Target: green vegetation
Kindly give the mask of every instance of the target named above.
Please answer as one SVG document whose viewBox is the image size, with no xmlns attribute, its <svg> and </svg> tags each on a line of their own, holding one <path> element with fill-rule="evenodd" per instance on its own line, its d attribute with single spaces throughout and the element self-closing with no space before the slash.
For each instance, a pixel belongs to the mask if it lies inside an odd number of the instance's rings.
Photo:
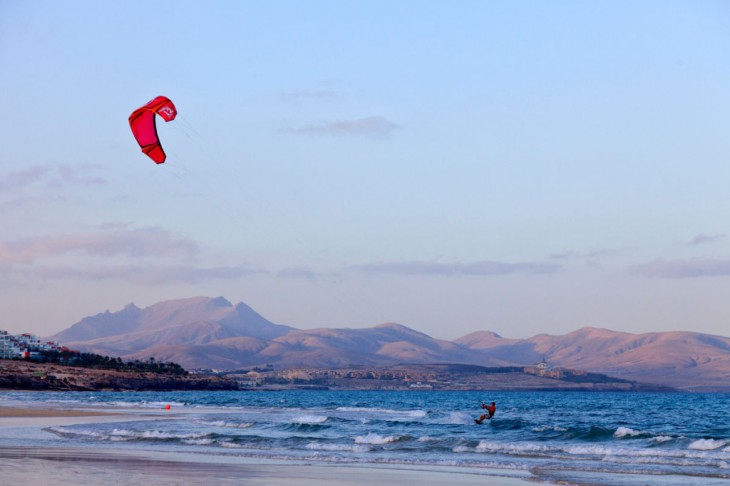
<svg viewBox="0 0 730 486">
<path fill-rule="evenodd" d="M 63 351 L 39 351 L 39 357 L 33 360 L 43 363 L 50 363 L 96 369 L 138 372 L 144 372 L 164 374 L 186 375 L 187 371 L 178 364 L 173 362 L 158 362 L 152 357 L 145 361 L 138 360 L 130 361 L 124 361 L 119 357 L 114 358 L 91 353 L 84 353 L 75 351 L 65 350 Z"/>
</svg>

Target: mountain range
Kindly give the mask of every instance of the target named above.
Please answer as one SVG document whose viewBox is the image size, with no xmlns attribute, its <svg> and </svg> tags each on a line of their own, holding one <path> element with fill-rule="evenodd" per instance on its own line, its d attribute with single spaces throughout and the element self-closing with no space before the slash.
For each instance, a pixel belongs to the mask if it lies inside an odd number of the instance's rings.
<svg viewBox="0 0 730 486">
<path fill-rule="evenodd" d="M 270 365 L 280 368 L 330 368 L 351 365 L 385 366 L 398 364 L 455 363 L 489 366 L 529 366 L 544 360 L 552 366 L 589 371 L 641 382 L 660 384 L 686 390 L 703 391 L 730 390 L 730 338 L 692 332 L 666 332 L 635 334 L 588 327 L 560 336 L 542 334 L 526 339 L 508 339 L 490 331 L 478 331 L 452 341 L 441 340 L 399 324 L 387 323 L 368 328 L 322 328 L 305 330 L 270 322 L 243 302 L 234 305 L 224 298 L 196 297 L 161 302 L 142 309 L 131 303 L 118 312 L 106 312 L 85 318 L 49 339 L 78 350 L 131 359 L 173 361 L 187 368 L 210 368 L 224 370 Z"/>
</svg>

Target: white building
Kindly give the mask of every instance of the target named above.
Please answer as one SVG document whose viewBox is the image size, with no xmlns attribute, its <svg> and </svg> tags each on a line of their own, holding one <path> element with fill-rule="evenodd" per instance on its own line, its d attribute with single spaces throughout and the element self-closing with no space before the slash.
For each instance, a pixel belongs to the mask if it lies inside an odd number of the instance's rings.
<svg viewBox="0 0 730 486">
<path fill-rule="evenodd" d="M 18 335 L 11 335 L 6 331 L 0 330 L 0 359 L 29 358 L 33 355 L 41 351 L 55 351 L 59 350 L 59 345 L 52 341 L 43 341 L 37 336 L 26 333 Z"/>
</svg>

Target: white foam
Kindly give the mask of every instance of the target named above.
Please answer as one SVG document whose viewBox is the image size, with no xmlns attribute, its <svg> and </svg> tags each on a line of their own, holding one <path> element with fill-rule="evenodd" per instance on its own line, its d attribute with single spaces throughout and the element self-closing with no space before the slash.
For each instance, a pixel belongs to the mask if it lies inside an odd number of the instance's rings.
<svg viewBox="0 0 730 486">
<path fill-rule="evenodd" d="M 292 420 L 293 423 L 302 424 L 309 424 L 313 425 L 317 424 L 321 424 L 327 421 L 329 417 L 325 416 L 307 415 L 297 417 Z"/>
<path fill-rule="evenodd" d="M 365 413 L 389 415 L 393 415 L 411 418 L 422 418 L 427 415 L 427 411 L 421 410 L 401 410 L 367 407 L 337 407 L 336 410 L 342 412 L 350 412 Z"/>
<path fill-rule="evenodd" d="M 214 440 L 207 438 L 205 439 L 187 439 L 183 440 L 183 443 L 191 445 L 209 445 L 215 442 L 214 441 Z"/>
<path fill-rule="evenodd" d="M 727 445 L 730 441 L 726 440 L 706 439 L 700 439 L 691 443 L 688 447 L 688 449 L 695 450 L 713 450 L 718 449 Z"/>
<path fill-rule="evenodd" d="M 79 429 L 73 429 L 66 427 L 49 427 L 47 430 L 62 436 L 68 436 L 96 438 L 104 439 L 108 439 L 109 435 L 103 433 L 91 430 Z"/>
<path fill-rule="evenodd" d="M 475 450 L 478 452 L 500 453 L 517 454 L 515 455 L 528 454 L 532 454 L 541 452 L 543 453 L 552 449 L 546 446 L 531 443 L 515 444 L 508 444 L 483 440 L 480 441 Z"/>
<path fill-rule="evenodd" d="M 383 436 L 373 433 L 369 433 L 365 436 L 359 436 L 355 437 L 355 443 L 360 444 L 382 445 L 385 444 L 395 442 L 401 438 L 397 436 Z"/>
<path fill-rule="evenodd" d="M 615 438 L 631 437 L 635 437 L 640 435 L 643 433 L 627 427 L 622 426 L 617 429 L 613 434 Z"/>
<path fill-rule="evenodd" d="M 250 422 L 232 422 L 221 420 L 216 421 L 203 421 L 197 422 L 203 425 L 226 428 L 249 428 L 254 426 L 254 423 Z"/>
<path fill-rule="evenodd" d="M 674 439 L 670 436 L 656 436 L 651 439 L 652 442 L 659 443 L 667 442 L 672 440 Z"/>
<path fill-rule="evenodd" d="M 399 411 L 391 409 L 376 408 L 368 407 L 337 407 L 336 410 L 346 412 L 367 412 L 390 413 L 400 413 Z"/>
<path fill-rule="evenodd" d="M 227 441 L 220 441 L 219 443 L 221 447 L 225 448 L 236 449 L 241 449 L 245 448 L 233 442 Z"/>
<path fill-rule="evenodd" d="M 532 429 L 533 431 L 538 433 L 551 431 L 558 432 L 564 432 L 568 430 L 568 429 L 559 426 L 549 425 L 542 425 L 544 426 L 539 426 Z"/>
<path fill-rule="evenodd" d="M 155 439 L 159 440 L 170 439 L 198 439 L 205 438 L 209 435 L 205 433 L 178 434 L 154 430 L 139 431 L 120 429 L 115 429 L 109 434 L 112 438 L 112 440 L 119 439 Z"/>
<path fill-rule="evenodd" d="M 319 442 L 311 442 L 305 446 L 306 449 L 311 450 L 317 451 L 338 452 L 367 452 L 370 450 L 367 446 L 360 444 L 351 445 L 345 444 L 331 444 Z"/>
<path fill-rule="evenodd" d="M 465 412 L 451 412 L 448 416 L 446 420 L 446 424 L 462 424 L 464 425 L 473 423 L 473 417 Z"/>
</svg>

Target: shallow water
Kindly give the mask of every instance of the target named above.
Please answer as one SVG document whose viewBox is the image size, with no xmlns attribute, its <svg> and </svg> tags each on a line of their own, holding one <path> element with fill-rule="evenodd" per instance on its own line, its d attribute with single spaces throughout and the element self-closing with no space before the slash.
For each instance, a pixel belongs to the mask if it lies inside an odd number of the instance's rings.
<svg viewBox="0 0 730 486">
<path fill-rule="evenodd" d="M 252 458 L 331 463 L 430 465 L 528 470 L 541 479 L 579 484 L 661 484 L 710 485 L 726 483 L 730 476 L 730 394 L 548 392 L 325 391 L 241 392 L 71 392 L 35 393 L 11 392 L 0 395 L 1 404 L 113 410 L 161 410 L 168 404 L 172 407 L 166 420 L 130 420 L 48 427 L 44 432 L 25 439 L 41 447 L 83 446 L 185 451 L 232 455 Z M 473 421 L 481 412 L 481 402 L 497 401 L 496 417 L 480 426 Z M 15 438 L 0 437 L 0 445 L 9 445 Z"/>
</svg>

